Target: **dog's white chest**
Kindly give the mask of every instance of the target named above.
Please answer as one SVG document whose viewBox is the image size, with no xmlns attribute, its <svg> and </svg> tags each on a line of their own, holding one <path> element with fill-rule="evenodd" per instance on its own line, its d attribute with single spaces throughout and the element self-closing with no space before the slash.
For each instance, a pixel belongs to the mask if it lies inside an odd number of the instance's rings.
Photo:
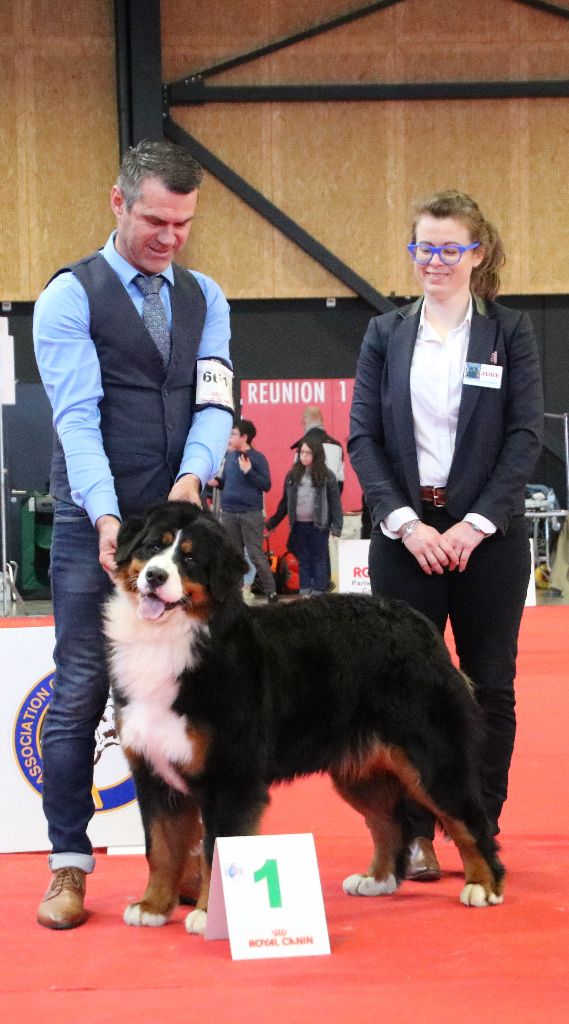
<svg viewBox="0 0 569 1024">
<path fill-rule="evenodd" d="M 178 789 L 186 790 L 176 766 L 186 770 L 190 769 L 194 756 L 194 746 L 187 732 L 185 718 L 153 701 L 130 703 L 121 713 L 121 742 L 132 751 L 141 755 L 166 782 Z"/>
<path fill-rule="evenodd" d="M 110 666 L 116 688 L 127 702 L 120 710 L 120 736 L 122 745 L 145 759 L 156 773 L 170 785 L 183 792 L 188 791 L 179 769 L 190 771 L 195 754 L 193 742 L 188 732 L 186 718 L 176 713 L 172 707 L 178 695 L 180 674 L 195 667 L 199 660 L 195 640 L 204 627 L 198 627 L 182 615 L 172 615 L 164 628 L 139 621 L 120 594 L 112 600 L 113 615 L 107 618 L 106 633 L 111 642 Z"/>
</svg>

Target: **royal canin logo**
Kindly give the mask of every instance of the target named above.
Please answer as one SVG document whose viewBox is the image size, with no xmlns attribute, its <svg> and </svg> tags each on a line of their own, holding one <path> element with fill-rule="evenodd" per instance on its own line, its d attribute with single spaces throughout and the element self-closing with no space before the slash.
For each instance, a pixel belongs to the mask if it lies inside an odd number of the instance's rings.
<svg viewBox="0 0 569 1024">
<path fill-rule="evenodd" d="M 314 944 L 314 936 L 289 936 L 287 929 L 272 929 L 272 937 L 260 938 L 254 938 L 249 940 L 249 948 L 273 947 L 297 945 L 307 945 Z"/>
</svg>

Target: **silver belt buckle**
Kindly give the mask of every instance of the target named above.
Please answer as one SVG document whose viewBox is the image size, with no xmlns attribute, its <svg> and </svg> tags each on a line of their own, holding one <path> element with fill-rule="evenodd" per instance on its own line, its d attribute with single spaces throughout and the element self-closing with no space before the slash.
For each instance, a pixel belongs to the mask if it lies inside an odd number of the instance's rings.
<svg viewBox="0 0 569 1024">
<path fill-rule="evenodd" d="M 445 488 L 439 487 L 433 487 L 433 503 L 434 507 L 439 508 L 443 508 L 446 506 L 446 502 L 443 494 L 441 494 L 439 498 L 439 492 L 443 492 Z"/>
</svg>

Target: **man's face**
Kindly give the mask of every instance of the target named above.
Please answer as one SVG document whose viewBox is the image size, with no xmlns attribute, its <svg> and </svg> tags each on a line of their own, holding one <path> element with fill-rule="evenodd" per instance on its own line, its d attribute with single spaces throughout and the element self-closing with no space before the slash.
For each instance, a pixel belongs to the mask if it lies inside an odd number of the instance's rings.
<svg viewBox="0 0 569 1024">
<path fill-rule="evenodd" d="M 169 191 L 156 177 L 146 177 L 142 183 L 142 194 L 128 211 L 122 192 L 115 184 L 111 193 L 111 206 L 117 222 L 116 249 L 130 264 L 143 273 L 148 274 L 160 273 L 167 268 L 187 241 L 196 208 L 198 196 L 198 189 L 186 194 L 180 194 Z"/>
</svg>

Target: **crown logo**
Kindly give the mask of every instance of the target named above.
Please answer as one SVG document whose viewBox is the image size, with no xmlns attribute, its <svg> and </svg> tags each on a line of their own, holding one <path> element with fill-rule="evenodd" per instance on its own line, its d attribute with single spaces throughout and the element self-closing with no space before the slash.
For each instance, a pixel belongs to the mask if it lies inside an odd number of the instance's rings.
<svg viewBox="0 0 569 1024">
<path fill-rule="evenodd" d="M 283 928 L 279 929 L 273 929 L 272 933 L 274 937 L 279 937 L 286 936 L 287 932 L 287 929 L 281 929 Z"/>
</svg>

